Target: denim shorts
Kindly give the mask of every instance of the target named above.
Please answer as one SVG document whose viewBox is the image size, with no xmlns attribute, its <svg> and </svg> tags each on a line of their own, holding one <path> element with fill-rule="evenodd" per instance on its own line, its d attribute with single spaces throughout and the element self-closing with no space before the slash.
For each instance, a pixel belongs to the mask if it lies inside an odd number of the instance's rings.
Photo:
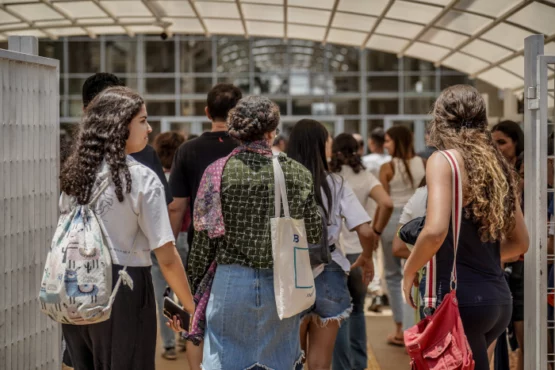
<svg viewBox="0 0 555 370">
<path fill-rule="evenodd" d="M 347 284 L 348 276 L 342 268 L 334 260 L 330 264 L 326 265 L 322 273 L 316 277 L 315 281 L 316 291 L 316 300 L 314 305 L 302 314 L 303 318 L 319 319 L 319 323 L 325 326 L 329 321 L 334 320 L 340 322 L 348 318 L 352 310 L 351 299 Z"/>
<path fill-rule="evenodd" d="M 205 335 L 202 366 L 203 370 L 302 370 L 302 352 L 300 346 L 300 315 L 280 320 L 277 313 L 274 291 L 273 269 L 255 269 L 238 265 L 218 265 L 212 287 L 209 301 L 206 312 L 207 324 Z"/>
</svg>

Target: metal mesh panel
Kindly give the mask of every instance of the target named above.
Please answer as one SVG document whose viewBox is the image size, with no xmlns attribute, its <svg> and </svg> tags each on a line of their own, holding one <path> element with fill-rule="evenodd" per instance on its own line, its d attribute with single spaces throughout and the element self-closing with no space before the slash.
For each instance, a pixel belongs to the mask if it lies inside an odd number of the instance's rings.
<svg viewBox="0 0 555 370">
<path fill-rule="evenodd" d="M 58 61 L 0 50 L 0 279 L 0 369 L 20 370 L 37 369 L 60 369 L 60 348 L 61 342 L 59 325 L 40 312 L 38 296 L 44 263 L 57 222 L 59 132 Z"/>
</svg>

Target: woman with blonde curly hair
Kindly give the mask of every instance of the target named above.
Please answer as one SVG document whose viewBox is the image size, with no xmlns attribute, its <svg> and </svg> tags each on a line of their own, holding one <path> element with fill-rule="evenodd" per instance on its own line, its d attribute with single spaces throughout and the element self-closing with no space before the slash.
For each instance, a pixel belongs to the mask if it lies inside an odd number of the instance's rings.
<svg viewBox="0 0 555 370">
<path fill-rule="evenodd" d="M 430 130 L 430 142 L 441 151 L 451 150 L 460 166 L 463 186 L 463 214 L 456 264 L 458 278 L 457 295 L 462 322 L 476 363 L 476 370 L 489 370 L 487 348 L 506 328 L 511 318 L 512 306 L 511 294 L 501 266 L 501 260 L 518 256 L 526 252 L 529 244 L 527 231 L 519 204 L 518 189 L 512 167 L 495 147 L 488 125 L 485 104 L 480 94 L 475 88 L 465 85 L 455 85 L 444 90 L 435 103 Z M 436 254 L 437 270 L 436 290 L 437 306 L 450 290 L 451 271 L 454 258 L 451 221 L 452 188 L 451 169 L 449 163 L 439 152 L 431 156 L 427 164 L 428 205 L 425 225 L 404 268 L 403 290 L 407 299 L 413 305 L 410 293 L 418 271 Z"/>
</svg>

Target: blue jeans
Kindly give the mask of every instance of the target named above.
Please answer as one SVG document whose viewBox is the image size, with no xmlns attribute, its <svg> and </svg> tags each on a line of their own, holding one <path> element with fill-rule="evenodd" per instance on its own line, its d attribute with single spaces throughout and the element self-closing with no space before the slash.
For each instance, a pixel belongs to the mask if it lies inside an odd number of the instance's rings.
<svg viewBox="0 0 555 370">
<path fill-rule="evenodd" d="M 302 369 L 300 341 L 300 314 L 280 320 L 277 313 L 274 290 L 273 269 L 256 269 L 234 264 L 236 265 L 218 265 L 214 279 L 206 312 L 207 325 L 205 334 L 202 366 L 203 370 L 254 370 L 273 369 L 277 370 Z"/>
<path fill-rule="evenodd" d="M 321 325 L 326 326 L 329 321 L 336 321 L 340 323 L 348 318 L 352 310 L 351 299 L 347 284 L 347 275 L 340 265 L 333 261 L 326 265 L 323 272 L 315 278 L 316 296 L 315 304 L 310 308 L 301 314 L 302 318 L 314 319 L 318 318 Z"/>
<path fill-rule="evenodd" d="M 392 310 L 395 323 L 403 323 L 403 306 L 404 302 L 402 292 L 402 286 L 403 272 L 400 258 L 393 256 L 392 246 L 394 238 L 397 233 L 399 220 L 402 213 L 402 208 L 395 208 L 389 222 L 382 234 L 382 244 L 384 256 L 384 260 L 385 280 L 386 280 L 390 304 Z"/>
<path fill-rule="evenodd" d="M 167 320 L 164 316 L 162 311 L 163 309 L 164 293 L 167 285 L 157 260 L 153 252 L 152 257 L 152 277 L 156 302 L 158 306 L 158 315 L 160 330 L 164 349 L 175 348 L 175 333 L 169 328 L 166 325 Z M 183 265 L 185 266 L 189 249 L 187 242 L 187 232 L 180 232 L 177 239 L 176 244 L 177 251 L 181 258 Z"/>
<path fill-rule="evenodd" d="M 367 344 L 364 308 L 364 303 L 367 290 L 362 278 L 362 270 L 360 267 L 350 271 L 347 283 L 352 300 L 353 308 L 351 315 L 340 327 L 335 344 L 333 356 L 333 370 L 364 370 L 367 366 L 368 361 L 367 354 Z M 347 259 L 353 264 L 361 254 L 347 254 Z"/>
</svg>

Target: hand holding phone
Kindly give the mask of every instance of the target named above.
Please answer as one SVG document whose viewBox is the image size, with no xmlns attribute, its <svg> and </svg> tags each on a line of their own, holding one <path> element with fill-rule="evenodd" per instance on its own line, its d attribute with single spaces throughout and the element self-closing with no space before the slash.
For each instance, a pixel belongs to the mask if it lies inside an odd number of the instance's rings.
<svg viewBox="0 0 555 370">
<path fill-rule="evenodd" d="M 163 315 L 171 321 L 170 326 L 174 331 L 188 331 L 190 322 L 190 314 L 168 297 L 165 297 L 164 300 Z M 179 326 L 174 320 L 174 315 L 179 322 Z"/>
</svg>

